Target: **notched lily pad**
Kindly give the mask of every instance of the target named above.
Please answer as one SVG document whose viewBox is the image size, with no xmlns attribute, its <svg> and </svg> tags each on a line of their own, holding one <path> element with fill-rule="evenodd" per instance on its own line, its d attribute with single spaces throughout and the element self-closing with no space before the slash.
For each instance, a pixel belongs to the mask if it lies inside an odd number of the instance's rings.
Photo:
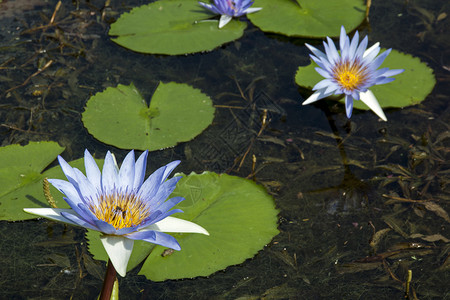
<svg viewBox="0 0 450 300">
<path fill-rule="evenodd" d="M 249 20 L 263 31 L 276 33 L 291 36 L 314 38 L 318 38 L 328 36 L 338 36 L 342 25 L 350 31 L 356 28 L 364 21 L 366 8 L 363 0 L 329 0 L 325 1 L 309 0 L 296 1 L 290 0 L 256 0 L 252 6 L 264 8 L 257 13 L 247 15 Z"/>
<path fill-rule="evenodd" d="M 199 5 L 197 1 L 189 0 L 166 0 L 164 1 L 158 1 L 132 9 L 130 12 L 122 14 L 116 22 L 112 24 L 109 33 L 115 43 L 134 51 L 144 53 L 176 55 L 212 50 L 223 44 L 237 39 L 241 37 L 246 27 L 246 23 L 237 20 L 233 20 L 222 29 L 218 29 L 218 19 L 207 10 Z"/>
<path fill-rule="evenodd" d="M 373 86 L 369 89 L 373 92 L 382 108 L 393 107 L 403 107 L 417 104 L 423 101 L 432 90 L 436 82 L 432 69 L 415 57 L 395 50 L 392 50 L 380 67 L 381 68 L 387 67 L 391 69 L 406 69 L 403 73 L 396 75 L 394 81 L 386 84 Z M 314 70 L 318 65 L 312 61 L 310 65 L 298 68 L 295 78 L 296 83 L 302 87 L 312 89 L 314 85 L 324 78 Z M 370 109 L 361 101 L 353 101 L 354 108 L 366 110 Z M 386 50 L 382 49 L 380 53 Z M 343 97 L 339 97 L 341 100 Z"/>
<path fill-rule="evenodd" d="M 128 86 L 122 85 L 107 88 L 105 91 L 98 93 L 90 98 L 82 115 L 82 120 L 85 126 L 94 137 L 103 142 L 124 149 L 156 150 L 173 146 L 180 142 L 190 141 L 212 123 L 215 110 L 209 97 L 189 85 L 170 82 L 171 83 L 160 83 L 151 99 L 149 107 L 133 84 Z"/>
<path fill-rule="evenodd" d="M 16 221 L 36 218 L 36 216 L 24 212 L 22 208 L 36 208 L 49 206 L 43 194 L 43 189 L 42 185 L 44 177 L 65 179 L 65 177 L 59 166 L 42 172 L 49 164 L 55 160 L 57 156 L 65 150 L 55 142 L 31 142 L 24 146 L 16 144 L 3 147 L 0 147 L 0 184 L 1 188 L 0 199 L 0 220 Z M 69 206 L 62 199 L 54 198 L 59 208 L 65 208 Z M 51 190 L 52 194 L 60 194 L 57 190 L 52 187 Z"/>
<path fill-rule="evenodd" d="M 207 276 L 228 266 L 238 264 L 252 257 L 268 243 L 279 233 L 277 227 L 278 213 L 272 197 L 268 195 L 264 188 L 249 180 L 224 174 L 220 175 L 212 172 L 206 172 L 199 174 L 183 175 L 171 197 L 176 196 L 182 196 L 187 199 L 176 206 L 185 212 L 173 216 L 194 222 L 202 226 L 209 231 L 210 236 L 198 234 L 173 234 L 181 245 L 181 251 L 169 251 L 164 247 L 140 241 L 135 244 L 128 268 L 130 270 L 137 265 L 149 254 L 139 273 L 154 281 L 162 281 L 168 279 L 192 278 L 198 276 Z M 96 259 L 108 260 L 106 254 L 98 238 L 98 233 L 88 232 L 89 250 Z"/>
</svg>

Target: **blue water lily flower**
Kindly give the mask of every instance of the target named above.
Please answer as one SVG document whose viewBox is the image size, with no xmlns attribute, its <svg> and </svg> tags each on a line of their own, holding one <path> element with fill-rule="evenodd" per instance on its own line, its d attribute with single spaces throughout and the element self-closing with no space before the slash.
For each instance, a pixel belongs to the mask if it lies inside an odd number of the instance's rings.
<svg viewBox="0 0 450 300">
<path fill-rule="evenodd" d="M 127 266 L 135 240 L 142 240 L 180 251 L 180 246 L 174 237 L 163 232 L 200 233 L 209 235 L 205 229 L 195 223 L 169 216 L 182 210 L 176 209 L 170 210 L 185 198 L 175 197 L 167 200 L 181 177 L 176 177 L 166 180 L 169 175 L 181 161 L 174 161 L 158 169 L 144 181 L 148 151 L 146 151 L 135 161 L 134 150 L 128 153 L 119 169 L 114 157 L 108 150 L 101 173 L 92 155 L 86 149 L 84 159 L 86 172 L 86 176 L 79 170 L 70 166 L 62 157 L 58 156 L 59 163 L 68 181 L 57 179 L 49 179 L 50 183 L 65 195 L 64 199 L 72 209 L 44 208 L 28 208 L 23 210 L 29 213 L 70 224 L 101 232 L 101 240 L 115 269 L 121 276 L 125 276 Z"/>
<path fill-rule="evenodd" d="M 221 15 L 219 22 L 219 28 L 223 27 L 229 22 L 230 22 L 233 17 L 239 17 L 245 14 L 252 13 L 260 10 L 263 8 L 251 8 L 254 2 L 255 1 L 249 0 L 214 0 L 214 5 L 201 2 L 198 3 L 209 10 L 217 14 Z"/>
<path fill-rule="evenodd" d="M 378 56 L 377 56 L 380 51 L 379 43 L 374 44 L 373 46 L 366 50 L 368 42 L 368 37 L 366 36 L 359 45 L 359 35 L 357 30 L 351 42 L 347 35 L 344 27 L 342 25 L 340 36 L 340 54 L 336 49 L 335 45 L 331 39 L 327 37 L 328 44 L 324 42 L 325 54 L 309 44 L 306 44 L 313 54 L 309 56 L 320 66 L 315 70 L 325 79 L 316 84 L 313 89 L 316 92 L 303 102 L 303 105 L 312 103 L 320 99 L 333 95 L 345 94 L 345 103 L 347 118 L 351 117 L 353 106 L 353 100 L 360 100 L 364 103 L 383 120 L 388 121 L 376 98 L 369 88 L 375 85 L 388 83 L 395 80 L 390 77 L 401 73 L 405 70 L 399 69 L 388 70 L 389 68 L 378 69 L 392 49 L 388 49 Z"/>
</svg>

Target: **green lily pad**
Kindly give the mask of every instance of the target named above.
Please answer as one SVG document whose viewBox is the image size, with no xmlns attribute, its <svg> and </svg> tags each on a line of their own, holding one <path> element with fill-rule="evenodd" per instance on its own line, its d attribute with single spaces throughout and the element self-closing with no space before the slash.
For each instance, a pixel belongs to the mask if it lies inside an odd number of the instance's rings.
<svg viewBox="0 0 450 300">
<path fill-rule="evenodd" d="M 43 194 L 43 179 L 47 177 L 64 179 L 65 177 L 60 167 L 56 167 L 43 171 L 48 165 L 56 159 L 57 155 L 63 152 L 64 148 L 60 146 L 55 142 L 30 142 L 27 146 L 15 145 L 11 145 L 0 148 L 0 186 L 2 187 L 0 195 L 0 220 L 16 221 L 36 218 L 36 216 L 24 212 L 22 208 L 29 208 L 50 207 Z M 58 207 L 63 208 L 69 207 L 61 197 L 54 197 Z M 60 194 L 55 188 L 51 187 L 51 193 L 54 195 Z"/>
<path fill-rule="evenodd" d="M 128 86 L 122 85 L 107 88 L 105 91 L 98 93 L 90 98 L 82 115 L 82 120 L 85 126 L 94 137 L 103 142 L 124 149 L 156 150 L 174 146 L 178 143 L 191 140 L 212 123 L 215 111 L 210 98 L 197 89 L 185 84 L 172 83 L 160 83 L 153 96 L 149 107 L 133 84 Z"/>
<path fill-rule="evenodd" d="M 396 75 L 394 81 L 386 84 L 373 86 L 369 89 L 373 92 L 382 108 L 391 107 L 403 107 L 417 104 L 424 100 L 432 90 L 436 82 L 432 69 L 430 68 L 418 58 L 412 56 L 395 50 L 392 50 L 380 67 L 381 68 L 387 67 L 391 69 L 406 69 L 403 73 Z M 305 88 L 312 89 L 314 85 L 324 78 L 314 70 L 318 65 L 312 61 L 310 65 L 298 68 L 295 78 L 297 84 Z M 354 108 L 365 110 L 370 110 L 362 101 L 354 101 Z M 381 52 L 386 50 L 382 48 Z M 343 100 L 343 97 L 338 98 Z"/>
<path fill-rule="evenodd" d="M 264 8 L 257 13 L 247 15 L 249 20 L 263 31 L 276 33 L 291 36 L 314 38 L 338 36 L 342 25 L 349 31 L 353 30 L 357 27 L 364 21 L 366 8 L 363 0 L 329 0 L 325 1 L 311 0 L 294 1 L 290 0 L 255 0 L 253 7 L 260 7 Z"/>
<path fill-rule="evenodd" d="M 182 196 L 187 199 L 176 206 L 185 212 L 173 216 L 194 222 L 202 226 L 209 231 L 210 236 L 198 234 L 173 234 L 181 245 L 181 251 L 168 252 L 166 248 L 141 241 L 135 244 L 128 268 L 130 270 L 137 265 L 148 255 L 139 273 L 154 281 L 162 281 L 168 279 L 192 278 L 198 276 L 207 276 L 228 266 L 238 264 L 252 257 L 268 243 L 279 233 L 277 227 L 278 213 L 272 197 L 260 186 L 249 180 L 224 174 L 220 175 L 212 172 L 205 172 L 201 174 L 193 173 L 187 176 L 183 174 L 172 196 Z M 89 232 L 87 236 L 89 240 L 89 250 L 96 259 L 107 260 L 107 255 L 98 238 L 98 233 Z"/>
<path fill-rule="evenodd" d="M 197 1 L 191 0 L 168 0 L 164 1 L 158 1 L 132 9 L 129 13 L 122 14 L 116 22 L 112 24 L 109 33 L 115 43 L 134 51 L 144 53 L 176 55 L 190 53 L 212 50 L 223 44 L 237 39 L 241 37 L 246 27 L 246 23 L 237 20 L 233 20 L 220 30 L 218 27 L 218 19 L 206 9 L 199 5 Z"/>
</svg>

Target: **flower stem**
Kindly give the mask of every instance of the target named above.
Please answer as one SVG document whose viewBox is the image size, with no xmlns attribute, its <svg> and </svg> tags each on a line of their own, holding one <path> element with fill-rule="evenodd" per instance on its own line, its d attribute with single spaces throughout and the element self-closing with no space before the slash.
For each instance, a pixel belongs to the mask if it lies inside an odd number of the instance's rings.
<svg viewBox="0 0 450 300">
<path fill-rule="evenodd" d="M 114 283 L 116 279 L 116 271 L 113 265 L 110 260 L 108 260 L 106 273 L 105 274 L 103 285 L 100 296 L 99 300 L 110 300 Z"/>
</svg>

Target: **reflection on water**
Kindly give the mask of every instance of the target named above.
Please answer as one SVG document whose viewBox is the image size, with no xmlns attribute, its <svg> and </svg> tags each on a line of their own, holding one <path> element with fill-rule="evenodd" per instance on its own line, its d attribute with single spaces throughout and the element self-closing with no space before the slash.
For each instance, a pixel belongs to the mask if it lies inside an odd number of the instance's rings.
<svg viewBox="0 0 450 300">
<path fill-rule="evenodd" d="M 81 158 L 85 147 L 100 154 L 112 149 L 121 161 L 126 152 L 100 143 L 87 133 L 79 119 L 84 105 L 91 95 L 109 86 L 133 82 L 148 100 L 160 80 L 188 83 L 210 95 L 217 107 L 214 123 L 193 141 L 150 154 L 150 168 L 174 159 L 182 159 L 181 172 L 209 170 L 254 178 L 273 195 L 280 210 L 280 234 L 253 259 L 206 278 L 153 283 L 131 271 L 121 282 L 121 299 L 317 299 L 401 299 L 408 271 L 412 269 L 411 298 L 438 299 L 449 297 L 448 276 L 449 175 L 448 170 L 450 140 L 449 127 L 450 111 L 448 107 L 450 55 L 448 4 L 444 1 L 373 1 L 369 24 L 359 29 L 370 34 L 371 42 L 380 41 L 383 47 L 392 47 L 419 57 L 434 69 L 437 80 L 437 87 L 423 104 L 401 110 L 387 110 L 389 123 L 381 122 L 370 112 L 355 112 L 350 122 L 346 119 L 343 106 L 330 101 L 307 107 L 301 106 L 301 94 L 294 82 L 296 67 L 309 63 L 308 52 L 301 40 L 266 35 L 250 25 L 243 38 L 209 53 L 175 57 L 135 54 L 110 42 L 107 35 L 108 26 L 120 13 L 147 1 L 113 1 L 105 9 L 103 0 L 63 3 L 54 15 L 56 2 L 9 0 L 2 4 L 0 63 L 1 72 L 0 135 L 2 146 L 40 140 L 55 140 L 65 147 L 65 159 Z M 104 266 L 92 260 L 86 251 L 86 243 L 81 230 L 41 220 L 15 223 L 1 222 L 1 298 L 94 299 L 102 283 Z"/>
</svg>

